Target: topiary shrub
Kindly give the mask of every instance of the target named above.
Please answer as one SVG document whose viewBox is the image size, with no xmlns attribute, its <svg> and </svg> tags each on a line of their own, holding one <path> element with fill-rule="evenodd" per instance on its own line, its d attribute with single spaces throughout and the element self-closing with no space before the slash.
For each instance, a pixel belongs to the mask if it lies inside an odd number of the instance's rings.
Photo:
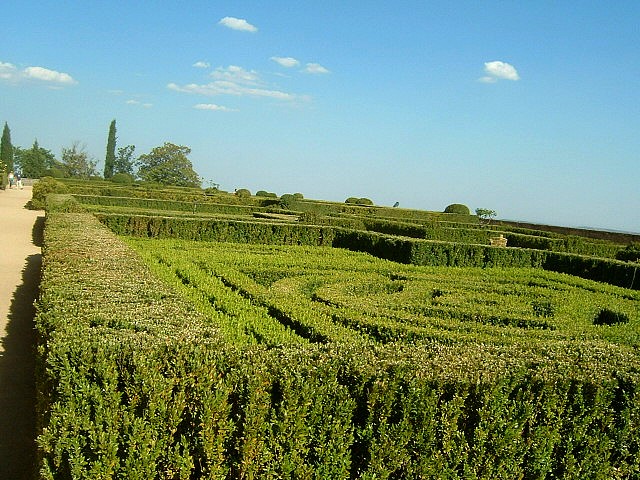
<svg viewBox="0 0 640 480">
<path fill-rule="evenodd" d="M 292 209 L 292 207 L 296 200 L 295 196 L 292 194 L 283 194 L 280 198 L 280 207 L 284 209 Z"/>
<path fill-rule="evenodd" d="M 61 194 L 68 193 L 68 189 L 66 185 L 57 181 L 51 177 L 44 177 L 33 185 L 32 194 L 32 198 L 28 204 L 29 209 L 40 210 L 45 209 L 46 201 L 47 196 L 52 193 L 59 193 Z"/>
<path fill-rule="evenodd" d="M 293 196 L 295 200 L 300 200 L 304 199 L 304 195 L 303 194 L 298 192 L 299 193 L 294 193 Z"/>
<path fill-rule="evenodd" d="M 251 192 L 247 189 L 243 189 L 238 189 L 235 191 L 235 195 L 241 198 L 246 198 L 251 197 Z"/>
<path fill-rule="evenodd" d="M 110 180 L 114 183 L 120 184 L 129 185 L 133 184 L 134 180 L 134 179 L 133 175 L 127 173 L 121 172 L 120 172 L 113 175 Z"/>
<path fill-rule="evenodd" d="M 345 203 L 350 204 L 357 204 L 359 199 L 355 197 L 350 197 L 345 200 Z"/>
<path fill-rule="evenodd" d="M 263 190 L 259 190 L 261 191 L 256 192 L 256 196 L 259 197 L 273 198 L 277 198 L 277 194 L 276 193 L 268 192 Z"/>
<path fill-rule="evenodd" d="M 359 198 L 358 200 L 357 198 L 356 204 L 361 205 L 368 206 L 372 206 L 374 205 L 373 201 L 367 198 Z"/>
<path fill-rule="evenodd" d="M 444 213 L 451 213 L 465 215 L 470 215 L 470 211 L 468 207 L 466 205 L 460 204 L 452 204 L 450 205 L 449 205 L 445 208 Z"/>
</svg>

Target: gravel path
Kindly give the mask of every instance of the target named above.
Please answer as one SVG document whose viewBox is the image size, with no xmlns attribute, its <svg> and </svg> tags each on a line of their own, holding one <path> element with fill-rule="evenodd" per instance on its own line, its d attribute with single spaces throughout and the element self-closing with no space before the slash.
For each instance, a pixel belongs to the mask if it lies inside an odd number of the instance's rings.
<svg viewBox="0 0 640 480">
<path fill-rule="evenodd" d="M 13 189 L 0 190 L 0 479 L 34 479 L 35 459 L 35 383 L 34 376 L 35 354 L 35 338 L 33 325 L 34 309 L 33 303 L 37 296 L 40 277 L 41 260 L 40 249 L 45 212 L 28 210 L 23 207 L 31 197 L 31 188 L 26 186 L 23 190 Z"/>
</svg>

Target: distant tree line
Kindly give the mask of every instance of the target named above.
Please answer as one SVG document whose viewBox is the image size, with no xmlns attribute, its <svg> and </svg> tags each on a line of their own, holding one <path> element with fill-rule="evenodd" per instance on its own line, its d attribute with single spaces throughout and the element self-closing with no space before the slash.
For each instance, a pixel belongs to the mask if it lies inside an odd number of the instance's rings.
<svg viewBox="0 0 640 480">
<path fill-rule="evenodd" d="M 194 170 L 191 162 L 188 158 L 191 148 L 166 142 L 161 146 L 153 148 L 149 153 L 134 157 L 135 145 L 117 146 L 116 123 L 115 118 L 110 124 L 108 133 L 103 178 L 121 183 L 131 183 L 137 180 L 165 185 L 200 187 L 202 180 Z M 50 150 L 42 147 L 36 138 L 31 148 L 24 148 L 12 145 L 9 126 L 5 121 L 0 147 L 0 169 L 5 183 L 7 173 L 15 171 L 23 177 L 36 179 L 48 176 L 56 178 L 80 178 L 84 179 L 101 178 L 97 170 L 97 161 L 87 151 L 84 145 L 76 141 L 71 146 L 62 148 L 60 159 Z"/>
</svg>

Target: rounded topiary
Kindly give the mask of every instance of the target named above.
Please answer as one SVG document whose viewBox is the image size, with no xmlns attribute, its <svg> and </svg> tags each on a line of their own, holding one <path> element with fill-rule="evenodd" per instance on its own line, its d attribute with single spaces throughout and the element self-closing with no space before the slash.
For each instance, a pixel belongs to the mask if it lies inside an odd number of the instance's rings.
<svg viewBox="0 0 640 480">
<path fill-rule="evenodd" d="M 251 192 L 247 189 L 241 188 L 243 189 L 238 189 L 235 191 L 235 195 L 241 198 L 246 198 L 251 196 Z"/>
<path fill-rule="evenodd" d="M 296 200 L 295 196 L 292 194 L 283 194 L 280 198 L 280 204 L 281 208 L 287 209 L 291 209 L 291 208 L 293 204 Z"/>
<path fill-rule="evenodd" d="M 357 198 L 356 204 L 361 205 L 368 206 L 372 206 L 374 205 L 373 201 L 367 198 L 359 198 L 358 200 Z"/>
<path fill-rule="evenodd" d="M 260 197 L 273 198 L 277 198 L 277 194 L 271 192 L 263 191 L 265 190 L 260 190 L 256 192 L 255 196 Z"/>
<path fill-rule="evenodd" d="M 114 183 L 129 185 L 131 185 L 134 181 L 134 176 L 128 173 L 120 172 L 113 175 L 110 180 Z"/>
<path fill-rule="evenodd" d="M 300 200 L 304 199 L 304 195 L 301 193 L 294 193 L 293 196 L 295 200 Z"/>
<path fill-rule="evenodd" d="M 452 204 L 450 205 L 449 205 L 445 208 L 444 213 L 451 213 L 465 215 L 470 215 L 470 211 L 468 207 L 466 205 L 460 204 Z"/>
<path fill-rule="evenodd" d="M 345 203 L 350 204 L 357 204 L 359 199 L 355 197 L 350 197 L 345 200 Z"/>
</svg>

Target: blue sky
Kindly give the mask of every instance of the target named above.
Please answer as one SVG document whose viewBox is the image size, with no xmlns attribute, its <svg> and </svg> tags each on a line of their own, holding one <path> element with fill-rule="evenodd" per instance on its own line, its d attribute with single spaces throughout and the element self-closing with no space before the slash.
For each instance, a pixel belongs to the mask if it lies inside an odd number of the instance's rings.
<svg viewBox="0 0 640 480">
<path fill-rule="evenodd" d="M 13 144 L 29 148 L 35 138 L 59 157 L 61 149 L 79 140 L 103 167 L 109 122 L 117 120 L 118 147 L 134 143 L 138 155 L 166 142 L 189 146 L 195 171 L 226 189 L 245 188 L 283 193 L 301 192 L 308 198 L 342 201 L 350 196 L 369 197 L 377 204 L 439 211 L 452 202 L 496 210 L 499 218 L 640 232 L 640 1 L 531 1 L 512 2 L 448 1 L 238 1 L 126 2 L 9 0 L 3 4 L 0 34 L 0 121 L 10 124 Z"/>
</svg>

